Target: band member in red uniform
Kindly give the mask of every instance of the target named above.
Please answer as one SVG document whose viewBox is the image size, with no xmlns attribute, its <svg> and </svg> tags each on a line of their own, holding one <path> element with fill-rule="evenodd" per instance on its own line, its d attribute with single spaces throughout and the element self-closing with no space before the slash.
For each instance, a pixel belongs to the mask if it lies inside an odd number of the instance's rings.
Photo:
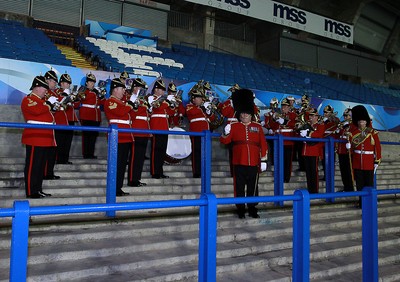
<svg viewBox="0 0 400 282">
<path fill-rule="evenodd" d="M 165 82 L 160 79 L 155 82 L 152 93 L 154 93 L 148 97 L 148 101 L 150 106 L 149 110 L 150 114 L 150 128 L 153 130 L 169 130 L 168 116 L 171 112 L 170 105 L 166 98 L 164 94 L 166 90 Z M 162 134 L 153 134 L 152 141 L 152 148 L 150 162 L 150 169 L 152 177 L 156 179 L 165 178 L 169 178 L 169 176 L 165 175 L 163 170 L 163 166 L 166 154 L 168 139 L 168 135 Z"/>
<path fill-rule="evenodd" d="M 96 78 L 93 74 L 89 73 L 86 77 L 86 88 L 84 92 L 84 97 L 81 98 L 81 106 L 79 110 L 79 115 L 80 121 L 82 126 L 100 126 L 101 120 L 101 113 L 100 106 L 104 104 L 105 99 L 105 95 L 98 90 L 94 88 L 96 80 Z M 95 146 L 97 138 L 99 134 L 97 131 L 82 131 L 82 152 L 83 158 L 88 159 L 97 159 L 97 156 L 94 155 L 95 151 Z"/>
<path fill-rule="evenodd" d="M 258 196 L 258 182 L 260 166 L 261 161 L 267 161 L 268 147 L 266 142 L 262 127 L 259 123 L 252 122 L 252 117 L 254 113 L 253 99 L 252 98 L 253 92 L 247 89 L 242 89 L 237 91 L 238 96 L 233 95 L 234 104 L 239 121 L 225 126 L 223 135 L 219 138 L 222 144 L 232 144 L 233 148 L 234 182 L 234 193 L 235 197 L 251 197 Z M 259 218 L 258 211 L 256 207 L 257 203 L 247 203 L 249 216 L 255 218 Z M 238 214 L 238 218 L 245 218 L 245 204 L 237 204 Z M 247 185 L 247 193 L 244 192 Z"/>
<path fill-rule="evenodd" d="M 190 103 L 186 107 L 186 114 L 189 121 L 189 131 L 197 132 L 201 132 L 205 130 L 210 130 L 210 121 L 212 121 L 214 117 L 210 108 L 211 102 L 204 102 L 205 97 L 201 92 L 196 89 L 192 89 L 189 94 L 190 98 Z M 201 136 L 191 136 L 192 152 L 192 172 L 194 178 L 201 178 Z"/>
<path fill-rule="evenodd" d="M 181 127 L 183 122 L 183 118 L 185 115 L 185 106 L 183 105 L 181 97 L 177 97 L 178 89 L 177 91 L 176 85 L 172 82 L 170 82 L 168 86 L 167 92 L 168 96 L 172 95 L 176 101 L 176 105 L 175 106 L 173 110 L 172 108 L 171 114 L 169 117 L 169 122 L 170 128 L 177 127 Z"/>
<path fill-rule="evenodd" d="M 294 112 L 290 111 L 290 103 L 288 99 L 284 98 L 281 102 L 281 113 L 276 113 L 273 118 L 279 127 L 274 131 L 278 134 L 280 134 L 286 137 L 294 137 L 294 130 L 297 116 Z M 289 184 L 292 170 L 292 163 L 293 153 L 294 141 L 290 140 L 284 140 L 284 182 Z"/>
<path fill-rule="evenodd" d="M 124 102 L 123 98 L 125 91 L 125 84 L 118 78 L 114 78 L 111 83 L 110 89 L 111 93 L 110 98 L 105 101 L 104 106 L 104 110 L 109 124 L 116 124 L 120 128 L 131 128 L 132 121 L 130 113 L 135 106 L 134 105 L 135 99 L 131 98 L 128 102 Z M 117 165 L 117 172 L 116 195 L 120 196 L 130 195 L 122 190 L 128 157 L 128 155 L 134 141 L 133 133 L 118 133 L 118 142 Z"/>
<path fill-rule="evenodd" d="M 56 142 L 57 146 L 50 149 L 46 165 L 44 172 L 44 179 L 49 180 L 60 179 L 60 176 L 54 175 L 54 168 L 56 161 L 57 150 L 59 145 L 57 140 L 61 139 L 60 132 L 62 130 L 55 130 L 55 134 Z M 46 72 L 44 76 L 49 87 L 46 96 L 47 99 L 51 99 L 57 103 L 60 101 L 59 96 L 57 93 L 58 89 L 57 88 L 58 78 L 56 73 L 52 70 Z M 58 107 L 53 113 L 57 125 L 68 125 L 65 112 L 62 107 Z"/>
<path fill-rule="evenodd" d="M 133 133 L 134 139 L 133 145 L 130 153 L 128 169 L 128 186 L 137 187 L 145 186 L 147 184 L 140 181 L 142 173 L 148 141 L 152 134 L 138 133 Z M 146 82 L 139 78 L 133 80 L 131 87 L 131 94 L 129 95 L 132 99 L 136 99 L 134 103 L 135 107 L 131 112 L 132 124 L 132 128 L 137 129 L 143 129 L 150 130 L 149 118 L 150 119 L 148 111 L 149 105 L 144 95 L 140 96 L 140 91 L 147 89 Z"/>
<path fill-rule="evenodd" d="M 230 97 L 224 102 L 219 104 L 218 107 L 219 111 L 226 120 L 226 124 L 230 124 L 233 122 L 237 122 L 236 114 L 235 110 L 233 106 L 232 97 L 232 95 L 235 91 L 240 90 L 240 85 L 236 84 L 234 85 L 227 90 L 232 93 Z M 229 143 L 228 147 L 230 170 L 231 177 L 233 175 L 232 152 L 232 150 L 231 143 L 230 145 Z"/>
<path fill-rule="evenodd" d="M 265 135 L 271 136 L 275 136 L 275 131 L 279 128 L 279 124 L 275 121 L 273 117 L 278 110 L 278 106 L 279 102 L 277 98 L 273 97 L 270 101 L 270 106 L 266 111 L 264 114 L 264 121 L 261 122 L 261 125 L 266 129 L 265 131 Z M 269 146 L 268 155 L 268 163 L 269 167 L 274 164 L 274 141 L 272 140 L 267 140 L 268 148 Z"/>
<path fill-rule="evenodd" d="M 56 146 L 56 143 L 54 135 L 54 130 L 50 129 L 31 129 L 27 128 L 23 130 L 21 143 L 26 145 L 26 153 L 24 174 L 26 198 L 41 198 L 51 196 L 51 194 L 44 193 L 42 190 L 43 174 L 49 152 Z M 45 96 L 49 87 L 44 76 L 36 76 L 33 81 L 30 89 L 31 93 L 24 97 L 21 104 L 22 113 L 26 122 L 32 124 L 54 124 L 55 120 L 51 110 L 53 106 L 49 101 L 45 101 Z"/>
<path fill-rule="evenodd" d="M 302 156 L 304 156 L 306 177 L 307 179 L 307 188 L 310 193 L 318 193 L 319 189 L 318 166 L 319 159 L 321 152 L 322 142 L 314 142 L 304 141 L 303 143 Z M 309 128 L 300 130 L 300 136 L 307 138 L 322 138 L 324 134 L 325 130 L 324 124 L 319 122 L 319 117 L 317 109 L 312 109 L 308 112 L 309 120 Z"/>
<path fill-rule="evenodd" d="M 349 192 L 354 191 L 354 183 L 350 157 L 351 153 L 346 147 L 346 143 L 336 143 L 339 162 L 339 166 L 341 174 L 342 182 L 344 186 L 344 191 Z M 339 125 L 338 129 L 336 129 L 337 134 L 335 138 L 343 141 L 348 141 L 350 132 L 354 129 L 354 125 L 352 123 L 352 112 L 350 108 L 346 108 L 343 114 L 344 119 Z"/>
<path fill-rule="evenodd" d="M 72 80 L 69 74 L 61 74 L 59 81 L 59 88 L 57 88 L 55 92 L 57 100 L 62 104 L 62 110 L 55 112 L 55 119 L 57 125 L 73 125 L 77 120 L 74 109 L 74 98 L 72 98 L 71 93 L 70 87 Z M 73 130 L 55 130 L 55 135 L 57 143 L 57 151 L 56 164 L 73 164 L 69 160 L 69 154 L 73 137 Z"/>
<path fill-rule="evenodd" d="M 348 149 L 351 149 L 352 155 L 352 166 L 354 173 L 354 177 L 356 184 L 357 191 L 361 191 L 365 187 L 374 187 L 374 175 L 381 161 L 381 146 L 379 136 L 377 131 L 371 127 L 371 120 L 365 106 L 359 105 L 352 108 L 352 121 L 355 128 L 349 133 L 349 143 L 346 145 Z M 361 197 L 359 203 L 359 207 L 361 207 Z"/>
<path fill-rule="evenodd" d="M 333 107 L 329 105 L 328 105 L 326 106 L 325 106 L 323 111 L 324 113 L 323 117 L 323 121 L 325 126 L 324 138 L 330 137 L 335 137 L 335 133 L 337 128 L 340 121 L 338 117 L 337 117 Z M 325 147 L 325 143 L 323 143 L 322 150 L 322 164 L 324 172 L 324 177 L 320 180 L 325 180 L 325 174 L 326 176 L 325 169 L 325 162 L 323 159 Z"/>
</svg>

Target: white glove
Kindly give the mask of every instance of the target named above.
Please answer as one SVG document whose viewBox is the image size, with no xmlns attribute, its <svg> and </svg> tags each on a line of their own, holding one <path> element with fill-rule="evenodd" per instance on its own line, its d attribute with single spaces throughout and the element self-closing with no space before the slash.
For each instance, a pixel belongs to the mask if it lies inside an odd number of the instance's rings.
<svg viewBox="0 0 400 282">
<path fill-rule="evenodd" d="M 260 168 L 261 170 L 261 172 L 263 172 L 267 170 L 267 163 L 265 162 L 261 162 Z"/>
<path fill-rule="evenodd" d="M 339 128 L 334 131 L 336 134 L 340 132 L 340 129 Z"/>
<path fill-rule="evenodd" d="M 207 109 L 209 109 L 211 105 L 211 103 L 210 102 L 206 102 L 202 105 Z"/>
<path fill-rule="evenodd" d="M 275 132 L 271 129 L 270 128 L 268 134 L 271 135 L 275 134 L 273 133 Z"/>
<path fill-rule="evenodd" d="M 174 95 L 171 94 L 167 96 L 167 100 L 170 101 L 175 101 L 175 99 Z"/>
<path fill-rule="evenodd" d="M 351 149 L 351 144 L 352 143 L 348 142 L 346 144 L 346 149 L 349 149 L 347 150 Z"/>
<path fill-rule="evenodd" d="M 153 107 L 150 107 L 148 110 L 149 113 L 152 113 Z"/>
<path fill-rule="evenodd" d="M 66 89 L 65 89 L 62 91 L 68 95 L 71 94 L 71 90 L 68 88 Z"/>
<path fill-rule="evenodd" d="M 327 116 L 326 118 L 325 116 L 323 119 L 324 122 L 328 120 Z"/>
<path fill-rule="evenodd" d="M 303 129 L 305 130 L 300 130 L 300 136 L 303 137 L 307 137 L 309 129 Z"/>
<path fill-rule="evenodd" d="M 227 124 L 224 129 L 224 133 L 225 135 L 229 135 L 231 130 L 231 125 L 229 124 Z"/>
<path fill-rule="evenodd" d="M 279 117 L 277 120 L 278 123 L 282 125 L 283 124 L 285 120 L 283 118 Z"/>
<path fill-rule="evenodd" d="M 131 95 L 129 100 L 134 103 L 135 103 L 135 102 L 137 99 L 137 95 L 135 94 L 133 94 Z"/>
<path fill-rule="evenodd" d="M 57 98 L 53 96 L 49 97 L 47 101 L 48 101 L 52 104 L 56 103 L 57 102 L 58 102 Z"/>
<path fill-rule="evenodd" d="M 265 121 L 261 121 L 261 126 L 264 126 L 265 125 Z"/>
<path fill-rule="evenodd" d="M 152 102 L 153 104 L 154 98 L 153 96 L 149 96 L 148 98 L 148 102 L 151 106 Z"/>
<path fill-rule="evenodd" d="M 211 110 L 210 109 L 206 109 L 206 113 L 207 115 L 211 115 Z"/>
</svg>

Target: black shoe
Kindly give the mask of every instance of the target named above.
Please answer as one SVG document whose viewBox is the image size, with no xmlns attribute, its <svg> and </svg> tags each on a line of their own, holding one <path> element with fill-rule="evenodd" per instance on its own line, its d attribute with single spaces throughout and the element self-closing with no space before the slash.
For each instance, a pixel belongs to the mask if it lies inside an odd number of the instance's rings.
<svg viewBox="0 0 400 282">
<path fill-rule="evenodd" d="M 254 212 L 249 212 L 249 216 L 253 218 L 260 218 L 260 217 L 257 212 L 258 211 Z"/>
<path fill-rule="evenodd" d="M 37 193 L 43 197 L 48 197 L 53 196 L 51 194 L 42 192 L 43 191 L 40 191 Z"/>
<path fill-rule="evenodd" d="M 155 175 L 152 175 L 152 178 L 156 179 L 160 179 L 161 177 L 161 176 L 157 174 L 153 174 Z"/>
<path fill-rule="evenodd" d="M 125 192 L 121 190 L 122 191 L 118 191 L 116 194 L 116 196 L 126 196 L 130 194 L 126 192 Z"/>
<path fill-rule="evenodd" d="M 159 177 L 166 179 L 170 177 L 169 176 L 163 174 Z"/>
<path fill-rule="evenodd" d="M 49 176 L 44 176 L 43 179 L 46 180 L 55 180 L 60 179 L 60 176 L 54 175 L 47 175 Z"/>
<path fill-rule="evenodd" d="M 139 181 L 132 181 L 134 182 L 130 182 L 129 181 L 128 186 L 133 187 L 140 187 L 148 185 L 145 183 L 143 183 Z"/>
<path fill-rule="evenodd" d="M 97 159 L 97 156 L 91 155 L 86 155 L 82 157 L 85 159 Z"/>
<path fill-rule="evenodd" d="M 244 219 L 245 217 L 245 211 L 244 210 L 242 211 L 243 210 L 238 210 L 237 213 L 239 219 Z"/>
<path fill-rule="evenodd" d="M 27 198 L 37 199 L 38 198 L 43 198 L 47 196 L 38 193 L 34 193 L 36 194 L 28 195 Z"/>
</svg>

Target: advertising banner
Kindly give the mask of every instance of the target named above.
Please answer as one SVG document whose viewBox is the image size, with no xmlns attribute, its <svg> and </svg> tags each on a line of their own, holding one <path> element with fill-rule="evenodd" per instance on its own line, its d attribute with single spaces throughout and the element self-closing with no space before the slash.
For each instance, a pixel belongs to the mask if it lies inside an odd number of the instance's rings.
<svg viewBox="0 0 400 282">
<path fill-rule="evenodd" d="M 186 1 L 216 8 L 254 18 L 300 30 L 346 43 L 353 44 L 353 33 L 354 29 L 352 25 L 345 23 L 303 10 L 296 7 L 269 0 L 186 0 Z"/>
</svg>

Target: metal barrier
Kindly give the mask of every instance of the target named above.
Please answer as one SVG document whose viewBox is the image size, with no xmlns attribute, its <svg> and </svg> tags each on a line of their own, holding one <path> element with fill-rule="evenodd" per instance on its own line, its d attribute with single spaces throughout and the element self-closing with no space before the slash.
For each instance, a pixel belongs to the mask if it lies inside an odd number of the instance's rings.
<svg viewBox="0 0 400 282">
<path fill-rule="evenodd" d="M 266 202 L 282 203 L 286 201 L 293 201 L 293 281 L 308 281 L 310 268 L 310 199 L 322 199 L 331 200 L 338 198 L 358 196 L 362 197 L 362 243 L 363 281 L 378 281 L 378 235 L 377 194 L 400 194 L 400 189 L 378 191 L 370 186 L 363 191 L 334 193 L 332 185 L 325 194 L 310 194 L 305 190 L 298 190 L 292 195 L 283 195 L 283 139 L 281 135 L 273 137 L 277 154 L 275 152 L 275 160 L 278 167 L 274 173 L 275 179 L 279 186 L 275 185 L 275 196 L 267 196 L 236 198 L 217 198 L 211 191 L 211 136 L 219 136 L 208 131 L 200 132 L 182 132 L 126 129 L 119 129 L 114 125 L 107 128 L 97 127 L 42 125 L 36 125 L 21 123 L 0 123 L 0 127 L 28 128 L 42 128 L 68 130 L 75 130 L 98 131 L 108 133 L 108 162 L 106 204 L 94 204 L 63 206 L 29 207 L 29 201 L 14 201 L 14 208 L 6 208 L 0 209 L 0 217 L 12 217 L 12 229 L 10 267 L 10 281 L 26 281 L 28 252 L 28 241 L 29 217 L 42 215 L 97 212 L 105 212 L 107 216 L 113 217 L 117 211 L 123 210 L 156 209 L 175 207 L 200 206 L 199 225 L 199 254 L 198 273 L 199 281 L 216 281 L 217 212 L 218 205 Z M 173 200 L 145 202 L 116 203 L 116 193 L 115 189 L 116 177 L 116 157 L 118 141 L 118 132 L 148 133 L 202 136 L 202 173 L 201 198 L 190 200 Z M 318 141 L 327 142 L 329 146 L 326 151 L 326 157 L 327 170 L 332 169 L 333 159 L 333 147 L 334 141 L 330 139 L 314 139 Z M 303 138 L 287 138 L 304 141 Z"/>
</svg>

